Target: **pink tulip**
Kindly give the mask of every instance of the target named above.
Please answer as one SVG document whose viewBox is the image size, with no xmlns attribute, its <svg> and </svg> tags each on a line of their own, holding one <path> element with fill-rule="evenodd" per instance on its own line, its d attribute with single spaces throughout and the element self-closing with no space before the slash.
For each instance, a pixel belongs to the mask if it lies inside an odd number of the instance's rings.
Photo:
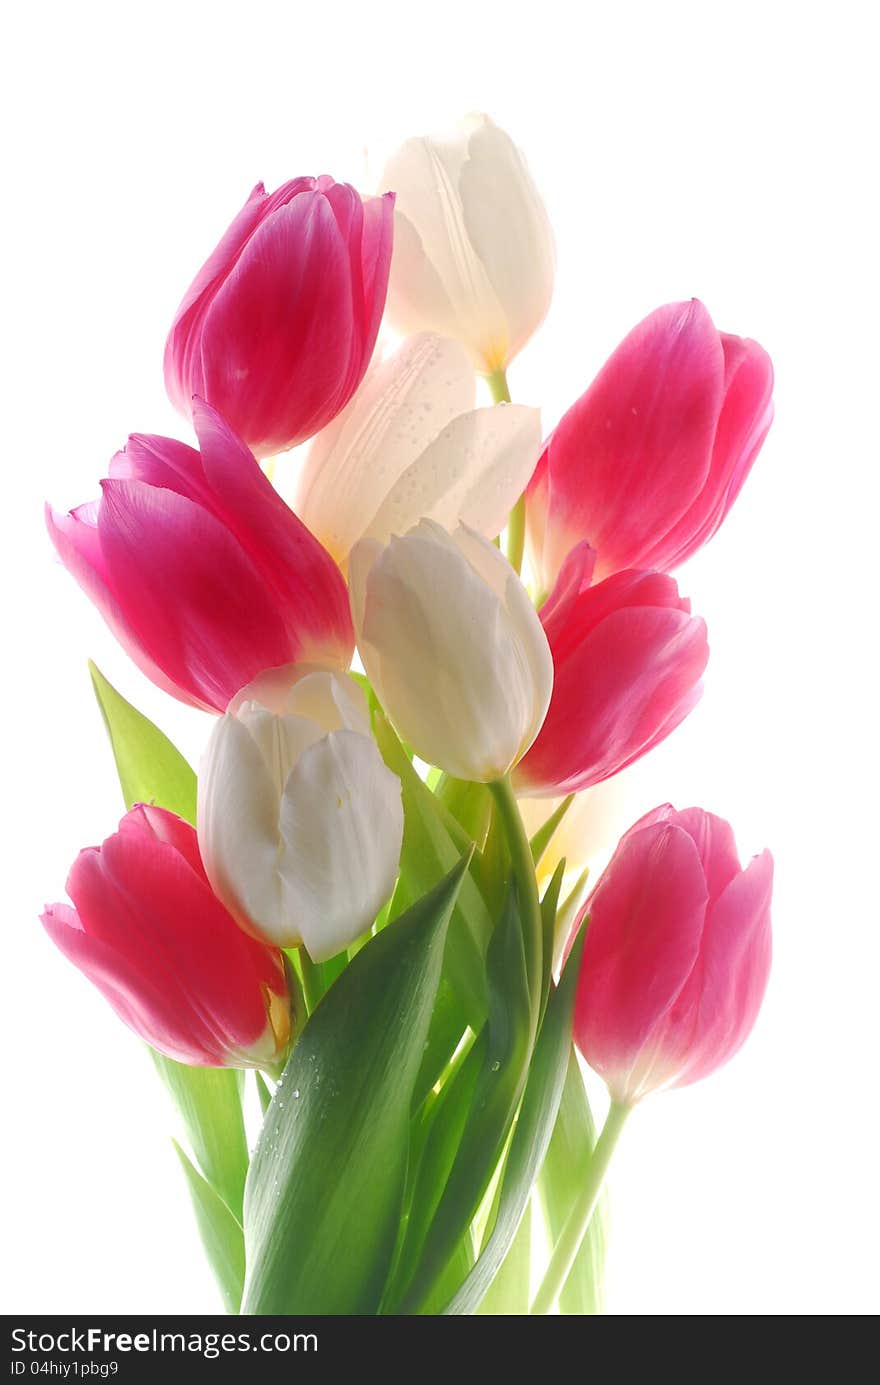
<svg viewBox="0 0 880 1385">
<path fill-rule="evenodd" d="M 675 580 L 659 572 L 622 571 L 591 587 L 590 578 L 595 555 L 584 542 L 569 554 L 552 593 L 539 612 L 553 658 L 554 680 L 549 710 L 537 737 L 514 774 L 516 790 L 532 795 L 568 794 L 598 783 L 622 770 L 668 736 L 695 705 L 701 693 L 700 679 L 709 655 L 704 621 L 690 614 L 690 602 L 679 596 Z"/>
<path fill-rule="evenodd" d="M 274 1063 L 286 1050 L 290 1034 L 290 1003 L 281 952 L 246 936 L 211 891 L 199 853 L 195 830 L 175 815 L 161 808 L 138 805 L 124 816 L 117 831 L 100 846 L 82 850 L 70 872 L 66 887 L 74 906 L 49 905 L 41 919 L 56 946 L 100 989 L 123 1022 L 165 1056 L 193 1065 L 249 1067 Z"/>
<path fill-rule="evenodd" d="M 577 542 L 586 539 L 597 552 L 597 578 L 627 568 L 674 569 L 711 538 L 734 503 L 771 424 L 773 372 L 769 357 L 756 342 L 718 332 L 703 304 L 694 300 L 665 306 L 648 316 L 625 338 L 583 396 L 567 412 L 547 442 L 527 492 L 530 542 L 545 590 L 552 586 L 565 558 Z"/>
<path fill-rule="evenodd" d="M 266 669 L 299 661 L 343 669 L 351 660 L 353 637 L 346 586 L 333 560 L 280 498 L 247 448 L 212 407 L 196 399 L 193 416 L 201 451 L 165 437 L 134 435 L 112 461 L 101 500 L 63 516 L 47 508 L 48 528 L 58 553 L 137 664 L 158 685 L 183 701 L 221 713 L 239 690 Z"/>
<path fill-rule="evenodd" d="M 627 832 L 585 906 L 589 918 L 576 1003 L 575 1039 L 586 1060 L 606 1081 L 613 1100 L 629 1105 L 659 1088 L 686 1085 L 710 1074 L 738 1051 L 754 1025 L 767 984 L 771 955 L 770 907 L 774 861 L 767 850 L 741 868 L 731 827 L 723 820 L 696 807 L 679 812 L 667 804 L 647 814 Z"/>
<path fill-rule="evenodd" d="M 194 394 L 206 399 L 223 413 L 258 457 L 282 451 L 318 432 L 344 407 L 362 379 L 372 353 L 384 307 L 390 266 L 393 228 L 393 194 L 364 201 L 353 188 L 325 176 L 296 178 L 269 195 L 259 183 L 187 291 L 170 331 L 165 350 L 165 384 L 173 404 L 189 417 Z"/>
</svg>

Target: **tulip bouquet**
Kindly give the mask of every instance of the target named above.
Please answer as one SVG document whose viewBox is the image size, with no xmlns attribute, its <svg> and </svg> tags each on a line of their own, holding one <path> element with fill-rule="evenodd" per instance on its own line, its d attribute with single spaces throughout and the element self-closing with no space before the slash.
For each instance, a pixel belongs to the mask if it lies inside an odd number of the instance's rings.
<svg viewBox="0 0 880 1385">
<path fill-rule="evenodd" d="M 586 822 L 619 772 L 668 736 L 695 705 L 708 655 L 706 629 L 670 574 L 716 531 L 740 490 L 771 423 L 772 366 L 756 342 L 719 332 L 699 301 L 663 306 L 635 327 L 546 439 L 536 409 L 510 402 L 505 370 L 546 315 L 555 272 L 551 227 L 520 152 L 488 118 L 472 118 L 452 138 L 409 140 L 388 163 L 376 197 L 324 177 L 295 179 L 268 196 L 258 184 L 186 292 L 166 342 L 165 381 L 198 444 L 137 433 L 111 461 L 99 501 L 47 519 L 54 548 L 141 670 L 164 691 L 210 715 L 198 777 L 166 737 L 92 669 L 128 809 L 115 834 L 80 854 L 67 880 L 70 902 L 45 909 L 47 933 L 146 1043 L 180 1110 L 189 1150 L 178 1149 L 204 1244 L 228 1311 L 252 1314 L 504 1314 L 602 1311 L 603 1179 L 624 1119 L 647 1094 L 706 1076 L 737 1051 L 754 1023 L 768 976 L 772 863 L 766 851 L 742 868 L 728 823 L 698 808 L 658 807 L 631 826 L 588 896 Z M 584 1061 L 605 1081 L 611 1101 L 597 1136 L 584 1082 Z M 264 1120 L 252 1149 L 244 1116 L 246 1082 L 256 1083 Z M 400 338 L 393 352 L 375 352 L 382 319 Z M 476 408 L 477 376 L 487 382 L 487 402 Z"/>
</svg>

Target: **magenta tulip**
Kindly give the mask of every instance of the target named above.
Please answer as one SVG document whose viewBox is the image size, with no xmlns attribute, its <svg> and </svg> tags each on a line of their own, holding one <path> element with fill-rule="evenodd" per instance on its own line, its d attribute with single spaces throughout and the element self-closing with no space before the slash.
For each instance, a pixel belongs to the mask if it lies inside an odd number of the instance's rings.
<svg viewBox="0 0 880 1385">
<path fill-rule="evenodd" d="M 552 587 L 568 552 L 584 539 L 597 551 L 596 577 L 629 568 L 671 570 L 690 556 L 715 533 L 738 495 L 772 421 L 772 365 L 765 351 L 754 341 L 718 332 L 703 304 L 694 300 L 665 306 L 648 316 L 622 342 L 584 395 L 570 408 L 549 438 L 529 486 L 527 505 L 531 549 L 545 589 Z"/>
<path fill-rule="evenodd" d="M 113 459 L 100 501 L 61 515 L 47 508 L 48 529 L 62 561 L 93 601 L 133 659 L 156 684 L 185 702 L 222 713 L 233 696 L 264 670 L 297 661 L 334 668 L 348 667 L 354 645 L 346 586 L 334 561 L 279 497 L 250 452 L 214 409 L 197 399 L 193 410 L 201 452 L 167 437 L 135 435 Z"/>
<path fill-rule="evenodd" d="M 613 1100 L 628 1106 L 659 1088 L 686 1085 L 710 1074 L 738 1051 L 754 1025 L 767 984 L 771 955 L 770 908 L 774 862 L 766 850 L 741 868 L 731 827 L 723 820 L 696 807 L 679 812 L 667 804 L 646 815 L 627 832 L 584 908 L 589 918 L 576 1002 L 575 1039 L 586 1060 L 606 1081 Z"/>
<path fill-rule="evenodd" d="M 175 815 L 161 808 L 138 805 L 124 816 L 117 831 L 100 846 L 82 851 L 70 871 L 66 888 L 74 905 L 49 905 L 41 919 L 55 944 L 100 990 L 119 1016 L 133 1031 L 166 1056 L 191 1065 L 249 1067 L 273 1064 L 285 1052 L 290 1036 L 290 1002 L 281 952 L 246 936 L 212 892 L 200 858 L 195 830 Z"/>
<path fill-rule="evenodd" d="M 173 404 L 188 417 L 196 394 L 218 408 L 258 457 L 283 451 L 317 433 L 344 407 L 363 377 L 373 350 L 385 303 L 392 248 L 394 194 L 363 200 L 353 187 L 325 176 L 296 178 L 269 195 L 259 183 L 187 291 L 170 331 L 165 350 L 165 384 Z"/>
<path fill-rule="evenodd" d="M 594 554 L 587 544 L 580 544 L 569 554 L 552 593 L 539 612 L 553 658 L 554 678 L 549 710 L 535 741 L 515 772 L 516 790 L 533 796 L 565 794 L 587 788 L 614 775 L 667 737 L 695 705 L 701 693 L 700 678 L 709 657 L 705 623 L 690 613 L 690 602 L 679 596 L 675 580 L 659 572 L 623 571 L 590 586 Z"/>
</svg>

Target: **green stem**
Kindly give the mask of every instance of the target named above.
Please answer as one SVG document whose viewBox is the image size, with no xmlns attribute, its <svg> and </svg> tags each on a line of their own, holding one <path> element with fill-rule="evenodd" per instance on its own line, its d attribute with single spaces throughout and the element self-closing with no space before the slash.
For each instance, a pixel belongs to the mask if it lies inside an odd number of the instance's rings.
<svg viewBox="0 0 880 1385">
<path fill-rule="evenodd" d="M 324 991 L 322 976 L 319 966 L 312 961 L 304 945 L 299 948 L 299 960 L 302 978 L 302 985 L 307 1012 L 311 1014 L 321 999 Z"/>
<path fill-rule="evenodd" d="M 508 560 L 518 575 L 521 571 L 525 546 L 526 514 L 526 502 L 524 492 L 516 502 L 508 518 L 506 547 Z"/>
<path fill-rule="evenodd" d="M 505 371 L 503 366 L 486 377 L 492 397 L 494 403 L 510 403 L 511 399 Z"/>
<path fill-rule="evenodd" d="M 517 573 L 521 571 L 525 542 L 526 513 L 524 493 L 517 501 L 510 513 L 507 526 L 507 558 Z M 486 377 L 494 404 L 511 403 L 511 398 L 505 371 L 503 366 Z"/>
<path fill-rule="evenodd" d="M 530 1311 L 532 1315 L 545 1315 L 549 1313 L 565 1285 L 587 1231 L 601 1192 L 614 1150 L 625 1122 L 632 1107 L 612 1101 L 604 1126 L 594 1149 L 580 1194 L 563 1228 Z"/>
<path fill-rule="evenodd" d="M 536 874 L 529 840 L 518 807 L 509 776 L 505 776 L 489 785 L 508 846 L 522 917 L 524 948 L 532 1005 L 533 1021 L 536 1026 L 541 1007 L 543 978 L 543 926 Z"/>
</svg>

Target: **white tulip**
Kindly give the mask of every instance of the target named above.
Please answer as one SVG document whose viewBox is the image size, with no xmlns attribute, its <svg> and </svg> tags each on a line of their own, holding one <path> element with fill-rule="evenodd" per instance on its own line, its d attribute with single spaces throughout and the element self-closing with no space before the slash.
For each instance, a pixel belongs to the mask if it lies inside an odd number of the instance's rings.
<svg viewBox="0 0 880 1385">
<path fill-rule="evenodd" d="M 424 760 L 459 778 L 487 783 L 504 776 L 528 749 L 544 721 L 552 687 L 552 660 L 544 631 L 520 579 L 497 548 L 462 525 L 451 536 L 435 522 L 424 520 L 402 538 L 392 538 L 386 547 L 371 539 L 360 540 L 350 555 L 350 581 L 353 617 L 364 667 L 380 700 L 401 734 Z"/>
<path fill-rule="evenodd" d="M 539 410 L 510 404 L 474 409 L 475 380 L 463 348 L 452 340 L 424 332 L 405 341 L 395 354 L 373 367 L 350 403 L 311 443 L 291 496 L 290 506 L 343 566 L 354 543 L 366 535 L 385 543 L 393 532 L 403 533 L 425 516 L 451 529 L 461 520 L 490 539 L 499 533 L 532 474 L 542 445 Z"/>
<path fill-rule="evenodd" d="M 385 166 L 380 187 L 396 192 L 394 244 L 387 308 L 392 325 L 404 335 L 427 328 L 462 342 L 479 372 L 490 374 L 506 367 L 543 321 L 551 301 L 554 277 L 554 241 L 548 218 L 523 157 L 508 135 L 483 114 L 468 117 L 451 136 L 412 138 L 402 145 Z"/>
<path fill-rule="evenodd" d="M 371 734 L 364 695 L 348 676 L 300 669 L 272 670 L 242 691 L 216 724 L 201 764 L 199 778 L 198 837 L 205 868 L 214 891 L 245 929 L 278 946 L 304 945 L 313 961 L 326 960 L 357 939 L 371 924 L 395 886 L 403 829 L 400 780 L 386 767 Z"/>
</svg>

